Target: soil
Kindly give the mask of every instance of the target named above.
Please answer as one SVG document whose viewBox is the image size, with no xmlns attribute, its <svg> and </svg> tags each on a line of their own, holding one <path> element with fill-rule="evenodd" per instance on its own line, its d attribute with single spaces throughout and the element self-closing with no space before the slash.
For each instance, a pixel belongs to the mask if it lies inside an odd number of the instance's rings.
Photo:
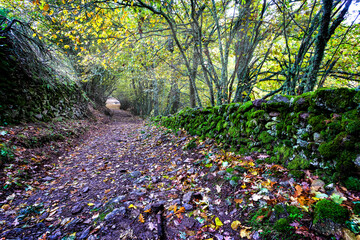
<svg viewBox="0 0 360 240">
<path fill-rule="evenodd" d="M 286 202 L 292 204 L 313 204 L 310 195 L 310 185 L 317 179 L 307 172 L 307 179 L 301 183 L 302 189 L 289 177 L 287 170 L 277 165 L 270 166 L 254 164 L 255 160 L 265 158 L 264 154 L 243 157 L 220 150 L 213 140 L 209 139 L 192 146 L 193 138 L 180 130 L 175 133 L 165 129 L 151 125 L 125 111 L 113 109 L 114 115 L 104 124 L 97 124 L 60 155 L 56 155 L 46 163 L 46 167 L 33 176 L 32 184 L 23 189 L 15 190 L 1 201 L 0 230 L 2 239 L 176 239 L 261 239 L 262 231 L 252 230 L 250 220 L 257 210 L 265 206 Z M 314 231 L 310 229 L 312 222 L 310 215 L 305 213 L 291 225 L 305 238 L 315 238 Z M 264 216 L 258 214 L 256 222 L 267 218 L 274 223 L 277 219 L 268 210 Z M 228 176 L 229 171 L 237 174 L 239 183 L 231 182 Z M 316 235 L 316 239 L 328 238 Z"/>
</svg>

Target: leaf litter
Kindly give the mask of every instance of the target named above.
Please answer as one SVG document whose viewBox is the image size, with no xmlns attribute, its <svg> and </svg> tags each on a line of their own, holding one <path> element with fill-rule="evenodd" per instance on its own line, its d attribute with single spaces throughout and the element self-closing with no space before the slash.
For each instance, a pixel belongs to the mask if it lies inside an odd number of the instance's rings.
<svg viewBox="0 0 360 240">
<path fill-rule="evenodd" d="M 1 201 L 0 223 L 1 237 L 7 239 L 13 238 L 28 239 L 263 239 L 266 230 L 260 225 L 267 221 L 271 222 L 276 212 L 275 205 L 295 206 L 300 209 L 303 216 L 291 222 L 289 227 L 301 238 L 316 239 L 327 239 L 328 237 L 317 233 L 312 227 L 312 213 L 315 203 L 321 199 L 330 199 L 351 209 L 354 201 L 360 201 L 358 194 L 351 192 L 337 185 L 331 193 L 325 190 L 320 180 L 309 171 L 305 171 L 306 177 L 300 180 L 296 180 L 290 176 L 288 170 L 279 165 L 260 163 L 256 160 L 270 157 L 265 154 L 254 153 L 249 156 L 243 156 L 222 150 L 211 138 L 204 141 L 188 135 L 180 129 L 177 133 L 136 120 L 123 121 L 119 120 L 93 128 L 79 142 L 66 149 L 62 155 L 46 161 L 48 167 L 41 171 L 35 171 L 28 181 L 25 188 L 10 188 Z M 343 229 L 341 235 L 350 240 L 358 228 L 358 217 L 353 213 L 351 226 Z M 189 143 L 196 143 L 196 147 L 188 149 Z M 8 135 L 2 133 L 2 140 Z"/>
</svg>

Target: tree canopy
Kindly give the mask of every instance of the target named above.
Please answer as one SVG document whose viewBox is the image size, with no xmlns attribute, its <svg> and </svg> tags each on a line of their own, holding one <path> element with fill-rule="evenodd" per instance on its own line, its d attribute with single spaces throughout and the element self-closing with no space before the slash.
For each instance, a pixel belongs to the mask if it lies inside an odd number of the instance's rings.
<svg viewBox="0 0 360 240">
<path fill-rule="evenodd" d="M 92 97 L 101 101 L 105 96 L 112 95 L 129 104 L 137 114 L 152 115 L 175 113 L 181 107 L 198 107 L 235 102 L 243 102 L 256 98 L 266 98 L 278 93 L 295 95 L 314 90 L 321 87 L 356 87 L 360 79 L 359 53 L 359 12 L 349 14 L 349 8 L 357 4 L 351 0 L 294 1 L 282 0 L 245 0 L 239 1 L 221 0 L 177 0 L 149 0 L 36 0 L 30 1 L 10 0 L 0 4 L 2 18 L 1 23 L 2 31 L 7 31 L 14 20 L 29 25 L 33 30 L 32 39 L 45 42 L 47 47 L 65 54 L 73 66 L 86 91 Z"/>
</svg>

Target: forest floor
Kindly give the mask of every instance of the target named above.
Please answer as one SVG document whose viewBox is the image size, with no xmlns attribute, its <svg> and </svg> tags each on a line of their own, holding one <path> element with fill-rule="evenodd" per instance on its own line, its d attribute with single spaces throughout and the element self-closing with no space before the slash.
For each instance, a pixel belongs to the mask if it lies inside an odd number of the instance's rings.
<svg viewBox="0 0 360 240">
<path fill-rule="evenodd" d="M 250 156 L 241 156 L 221 150 L 212 140 L 197 141 L 183 131 L 174 132 L 148 124 L 126 112 L 120 110 L 115 113 L 111 122 L 96 125 L 82 122 L 82 126 L 87 125 L 89 130 L 76 141 L 67 141 L 67 145 L 55 155 L 44 160 L 35 153 L 26 155 L 42 162 L 31 166 L 37 166 L 22 184 L 10 185 L 17 178 L 8 176 L 20 169 L 5 170 L 1 175 L 2 192 L 0 196 L 0 239 L 186 239 L 329 239 L 331 235 L 337 238 L 355 239 L 355 235 L 347 229 L 333 223 L 317 226 L 312 224 L 313 204 L 322 196 L 337 196 L 345 206 L 360 198 L 340 186 L 327 186 L 309 171 L 305 171 L 305 177 L 298 181 L 290 176 L 288 170 L 278 165 L 259 164 L 257 160 L 269 157 L 264 154 L 255 153 Z M 3 142 L 10 141 L 9 135 L 18 136 L 20 132 L 9 127 L 0 129 Z M 281 226 L 277 223 L 280 218 L 287 219 L 288 225 Z M 26 146 L 17 149 L 17 156 L 24 155 Z M 27 132 L 39 128 L 21 129 L 23 136 Z M 297 206 L 299 211 L 290 210 L 289 205 Z M 49 150 L 55 151 L 56 145 Z M 272 233 L 274 224 L 276 231 Z"/>
</svg>

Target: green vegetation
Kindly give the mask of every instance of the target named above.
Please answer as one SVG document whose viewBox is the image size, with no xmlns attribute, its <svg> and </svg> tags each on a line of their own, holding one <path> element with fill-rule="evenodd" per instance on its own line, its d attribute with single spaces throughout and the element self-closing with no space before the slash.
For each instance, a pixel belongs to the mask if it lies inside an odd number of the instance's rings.
<svg viewBox="0 0 360 240">
<path fill-rule="evenodd" d="M 254 107 L 251 101 L 239 106 L 232 104 L 211 108 L 185 109 L 172 116 L 154 118 L 153 120 L 175 131 L 182 128 L 202 139 L 213 138 L 225 148 L 230 147 L 241 154 L 247 154 L 254 151 L 265 152 L 272 157 L 265 159 L 266 162 L 281 164 L 292 170 L 309 169 L 312 165 L 313 159 L 317 158 L 320 164 L 314 165 L 323 170 L 323 174 L 334 181 L 343 180 L 354 174 L 356 168 L 354 162 L 360 149 L 360 140 L 357 135 L 360 122 L 359 109 L 349 101 L 354 100 L 354 89 L 321 89 L 313 93 L 307 93 L 295 98 L 300 99 L 307 99 L 307 108 L 302 108 L 298 113 L 295 106 L 290 106 L 287 112 L 280 111 L 285 106 L 280 104 L 276 107 L 271 103 L 271 109 L 267 108 L 268 103 L 264 101 L 260 107 Z M 324 97 L 327 92 L 334 96 L 338 91 L 345 103 L 349 103 L 349 107 L 344 105 L 340 109 L 331 106 L 333 99 Z M 292 171 L 294 177 L 300 178 L 303 173 Z M 321 111 L 320 105 L 329 107 Z M 276 119 L 270 115 L 276 115 Z M 229 117 L 228 112 L 232 112 Z"/>
<path fill-rule="evenodd" d="M 348 220 L 350 215 L 349 210 L 337 204 L 332 201 L 325 199 L 324 199 L 316 203 L 314 211 L 314 218 L 313 222 L 316 223 L 319 221 L 326 219 L 329 219 L 337 223 L 343 224 L 347 220 Z"/>
</svg>

